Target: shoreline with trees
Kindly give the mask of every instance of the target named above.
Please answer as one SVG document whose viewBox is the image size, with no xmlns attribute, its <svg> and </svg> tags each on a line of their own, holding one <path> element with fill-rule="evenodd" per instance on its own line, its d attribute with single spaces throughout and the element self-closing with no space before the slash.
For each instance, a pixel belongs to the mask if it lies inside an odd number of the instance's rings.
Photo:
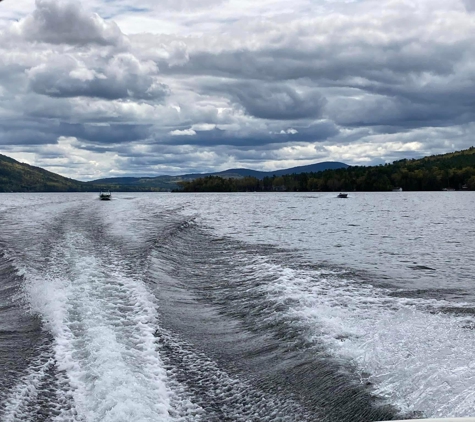
<svg viewBox="0 0 475 422">
<path fill-rule="evenodd" d="M 342 169 L 328 170 L 315 173 L 306 173 L 267 177 L 260 179 L 254 177 L 232 178 L 225 178 L 217 176 L 208 176 L 190 181 L 179 182 L 180 188 L 173 192 L 235 192 L 258 191 L 262 192 L 279 191 L 286 192 L 299 191 L 303 192 L 314 191 L 321 192 L 352 191 L 390 191 L 400 188 L 405 191 L 475 190 L 475 146 L 463 151 L 411 160 L 405 159 L 389 164 L 368 167 L 362 166 L 354 166 Z"/>
</svg>

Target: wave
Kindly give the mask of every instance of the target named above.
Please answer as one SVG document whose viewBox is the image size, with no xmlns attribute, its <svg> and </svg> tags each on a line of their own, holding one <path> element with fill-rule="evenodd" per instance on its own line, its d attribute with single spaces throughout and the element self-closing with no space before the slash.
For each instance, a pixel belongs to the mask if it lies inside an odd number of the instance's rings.
<svg viewBox="0 0 475 422">
<path fill-rule="evenodd" d="M 280 344 L 279 361 L 293 360 L 294 366 L 304 365 L 306 373 L 297 376 L 310 402 L 317 408 L 325 408 L 327 414 L 334 414 L 338 420 L 346 420 L 350 414 L 353 420 L 373 420 L 379 412 L 381 419 L 390 417 L 397 409 L 404 416 L 450 417 L 467 416 L 475 410 L 474 391 L 475 368 L 470 359 L 475 342 L 474 319 L 471 305 L 459 303 L 456 312 L 447 312 L 451 304 L 443 299 L 398 295 L 395 289 L 378 287 L 378 283 L 346 269 L 304 264 L 291 252 L 264 245 L 251 246 L 226 238 L 216 238 L 196 225 L 194 230 L 175 238 L 170 244 L 162 245 L 157 252 L 157 268 L 168 268 L 168 274 L 173 274 L 175 288 L 191 291 L 197 299 L 218 309 L 220 314 L 241 320 L 244 329 L 254 333 L 266 333 Z M 294 376 L 297 371 L 285 369 L 278 377 Z M 314 379 L 305 382 L 309 371 Z M 348 399 L 352 393 L 358 398 Z"/>
<path fill-rule="evenodd" d="M 149 247 L 144 243 L 141 251 L 134 245 L 120 243 L 113 233 L 112 237 L 101 220 L 91 221 L 91 211 L 73 210 L 67 213 L 59 213 L 53 220 L 43 224 L 42 230 L 37 230 L 37 237 L 23 250 L 17 249 L 13 270 L 19 280 L 14 282 L 21 298 L 18 310 L 41 322 L 38 330 L 46 341 L 44 345 L 34 345 L 31 359 L 12 379 L 15 383 L 9 391 L 2 390 L 3 395 L 1 413 L 2 420 L 113 421 L 193 420 L 199 407 L 191 403 L 183 394 L 184 389 L 175 381 L 171 382 L 161 359 L 155 332 L 159 326 L 159 312 L 156 300 L 147 287 L 145 257 L 140 255 Z M 26 239 L 17 239 L 17 246 L 24 246 Z M 23 325 L 17 320 L 17 328 Z"/>
<path fill-rule="evenodd" d="M 305 412 L 314 416 L 306 420 L 339 421 L 361 421 L 391 419 L 398 412 L 386 402 L 379 400 L 355 374 L 351 365 L 341 360 L 336 360 L 322 342 L 312 342 L 308 335 L 313 327 L 306 326 L 302 319 L 288 315 L 290 301 L 284 296 L 274 303 L 268 289 L 278 281 L 280 275 L 277 267 L 268 263 L 274 260 L 284 260 L 292 257 L 294 253 L 277 249 L 271 246 L 250 246 L 224 238 L 216 238 L 198 225 L 194 225 L 163 244 L 159 245 L 153 255 L 150 270 L 155 275 L 157 286 L 156 293 L 163 311 L 162 324 L 193 342 L 227 370 L 254 380 L 254 387 L 283 400 L 296 400 Z M 280 411 L 285 414 L 286 405 L 282 405 Z"/>
<path fill-rule="evenodd" d="M 417 416 L 465 416 L 473 412 L 475 367 L 471 363 L 471 351 L 475 345 L 474 314 L 471 304 L 449 302 L 440 295 L 404 291 L 382 285 L 377 278 L 343 268 L 306 262 L 299 252 L 281 249 L 273 245 L 250 245 L 217 233 L 173 203 L 160 206 L 140 198 L 109 204 L 75 201 L 74 206 L 58 201 L 35 207 L 24 207 L 8 221 L 0 219 L 0 236 L 4 253 L 0 258 L 2 281 L 0 288 L 0 361 L 7 370 L 0 374 L 0 419 L 34 421 L 157 421 L 288 420 L 331 422 L 383 420 Z"/>
</svg>

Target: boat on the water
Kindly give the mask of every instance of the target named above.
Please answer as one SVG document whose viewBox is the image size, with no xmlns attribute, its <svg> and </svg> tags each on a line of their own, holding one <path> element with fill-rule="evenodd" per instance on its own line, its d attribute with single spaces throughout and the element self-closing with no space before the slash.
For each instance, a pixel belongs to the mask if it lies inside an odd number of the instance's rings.
<svg viewBox="0 0 475 422">
<path fill-rule="evenodd" d="M 348 196 L 348 194 L 346 193 L 340 193 L 336 196 L 339 198 L 347 198 Z"/>
<path fill-rule="evenodd" d="M 101 191 L 99 195 L 100 200 L 110 200 L 111 198 L 111 192 L 109 191 Z"/>
</svg>

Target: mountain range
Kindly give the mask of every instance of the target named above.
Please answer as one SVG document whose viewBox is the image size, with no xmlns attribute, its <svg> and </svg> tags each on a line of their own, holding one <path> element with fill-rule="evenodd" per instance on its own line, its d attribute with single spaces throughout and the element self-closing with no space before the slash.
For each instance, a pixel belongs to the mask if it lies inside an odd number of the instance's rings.
<svg viewBox="0 0 475 422">
<path fill-rule="evenodd" d="M 219 176 L 212 179 L 214 183 L 223 179 L 225 184 L 240 185 L 250 183 L 269 187 L 284 180 L 284 187 L 288 190 L 305 190 L 309 190 L 385 191 L 397 187 L 412 191 L 424 190 L 459 189 L 475 190 L 475 146 L 469 149 L 415 159 L 397 161 L 391 164 L 364 167 L 352 166 L 338 162 L 326 162 L 268 172 L 264 172 L 248 169 L 231 169 L 220 172 L 201 174 L 186 174 L 178 176 L 138 177 L 125 177 L 101 179 L 88 182 L 84 182 L 64 177 L 41 168 L 22 163 L 0 154 L 0 192 L 61 192 L 96 191 L 108 189 L 115 191 L 169 191 L 175 189 L 182 189 L 188 185 L 200 185 L 202 179 L 208 176 Z M 204 179 L 205 184 L 210 179 Z"/>
<path fill-rule="evenodd" d="M 307 172 L 317 172 L 332 169 L 337 169 L 350 167 L 347 164 L 339 162 L 324 162 L 314 164 L 289 168 L 270 172 L 266 172 L 243 168 L 231 169 L 219 172 L 196 174 L 186 174 L 178 176 L 134 177 L 107 178 L 95 180 L 89 183 L 97 185 L 110 185 L 112 189 L 117 190 L 114 186 L 129 187 L 147 187 L 169 189 L 174 189 L 178 187 L 177 183 L 183 181 L 189 181 L 208 176 L 217 176 L 225 178 L 231 178 L 254 177 L 261 180 L 265 177 L 280 176 L 290 174 L 299 174 Z"/>
<path fill-rule="evenodd" d="M 198 174 L 186 174 L 178 176 L 134 177 L 121 177 L 100 179 L 88 182 L 84 182 L 64 177 L 41 168 L 22 163 L 4 155 L 0 155 L 0 192 L 62 192 L 95 191 L 103 189 L 109 189 L 115 191 L 167 191 L 178 188 L 178 181 L 188 181 L 207 176 L 219 176 L 225 178 L 239 178 L 250 176 L 261 179 L 265 177 L 280 176 L 288 174 L 298 174 L 306 172 L 317 172 L 332 169 L 338 169 L 350 167 L 346 164 L 338 162 L 325 162 L 279 170 L 270 172 L 265 172 L 242 168 L 212 173 Z"/>
</svg>

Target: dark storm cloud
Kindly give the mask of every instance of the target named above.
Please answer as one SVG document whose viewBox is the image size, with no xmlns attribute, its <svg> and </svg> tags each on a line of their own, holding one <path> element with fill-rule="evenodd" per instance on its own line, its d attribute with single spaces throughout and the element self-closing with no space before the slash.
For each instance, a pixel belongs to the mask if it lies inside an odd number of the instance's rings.
<svg viewBox="0 0 475 422">
<path fill-rule="evenodd" d="M 58 126 L 56 125 L 39 120 L 28 118 L 24 118 L 22 119 L 6 119 L 0 120 L 0 144 L 5 146 L 12 145 L 37 145 L 56 144 L 58 136 L 55 130 Z"/>
<path fill-rule="evenodd" d="M 354 127 L 375 126 L 393 126 L 407 128 L 460 125 L 475 121 L 475 86 L 471 81 L 474 75 L 461 73 L 457 77 L 455 74 L 439 77 L 433 75 L 425 76 L 423 81 L 413 78 L 405 82 L 392 85 L 368 82 L 361 86 L 354 86 L 352 93 L 332 100 L 325 111 L 337 124 Z"/>
<path fill-rule="evenodd" d="M 409 129 L 423 126 L 436 127 L 450 126 L 456 124 L 464 124 L 475 120 L 475 107 L 468 105 L 464 105 L 457 100 L 453 103 L 449 100 L 444 104 L 441 100 L 429 104 L 418 99 L 409 100 L 402 97 L 393 97 L 378 95 L 369 97 L 363 100 L 347 98 L 334 102 L 328 106 L 327 112 L 331 119 L 340 125 L 353 128 L 372 126 L 379 126 L 381 131 L 390 133 L 396 132 L 402 128 Z"/>
<path fill-rule="evenodd" d="M 379 125 L 395 125 L 405 127 L 460 124 L 473 120 L 474 76 L 471 70 L 464 71 L 463 66 L 469 56 L 475 56 L 474 44 L 465 36 L 450 43 L 443 43 L 435 37 L 419 39 L 412 29 L 407 36 L 403 34 L 394 39 L 386 35 L 386 41 L 375 42 L 367 39 L 343 37 L 344 41 L 329 39 L 306 48 L 285 47 L 250 50 L 223 51 L 218 53 L 204 52 L 193 52 L 189 54 L 189 61 L 181 67 L 167 67 L 166 63 L 160 63 L 164 72 L 205 75 L 211 81 L 210 76 L 232 80 L 248 80 L 240 83 L 217 84 L 211 89 L 212 82 L 206 82 L 205 88 L 213 91 L 218 85 L 222 95 L 229 95 L 252 116 L 279 120 L 318 117 L 326 110 L 325 90 L 334 88 L 356 90 L 352 94 L 364 98 L 358 102 L 360 111 L 374 109 L 374 99 L 367 101 L 366 94 L 384 97 L 385 109 L 370 113 L 362 118 L 349 118 L 336 110 L 329 117 L 342 124 L 347 121 L 350 126 Z M 289 87 L 289 82 L 298 81 L 300 93 Z"/>
<path fill-rule="evenodd" d="M 30 71 L 30 89 L 39 94 L 55 97 L 94 97 L 112 100 L 130 98 L 142 100 L 163 100 L 168 93 L 168 88 L 164 84 L 156 82 L 153 75 L 156 71 L 153 67 L 142 64 L 133 56 L 129 54 L 120 54 L 110 58 L 107 62 L 90 66 L 80 63 L 71 56 L 62 56 L 53 58 L 48 62 Z"/>
<path fill-rule="evenodd" d="M 55 130 L 58 136 L 67 136 L 89 141 L 95 144 L 100 144 L 104 145 L 111 144 L 117 144 L 137 141 L 138 140 L 144 140 L 150 135 L 151 125 L 123 124 L 107 124 L 103 125 L 85 124 L 75 124 L 61 123 L 59 127 Z"/>
<path fill-rule="evenodd" d="M 242 105 L 248 114 L 258 118 L 274 120 L 294 120 L 310 118 L 314 119 L 320 116 L 327 101 L 318 93 L 307 89 L 305 92 L 299 92 L 291 86 L 275 84 L 271 85 L 254 82 L 256 83 L 243 83 L 226 86 L 221 87 L 223 95 L 231 95 L 234 101 Z"/>
<path fill-rule="evenodd" d="M 47 125 L 41 120 L 31 120 L 27 121 L 10 121 L 0 123 L 0 142 L 4 145 L 12 144 L 15 145 L 39 145 L 56 144 L 59 137 L 70 137 L 91 143 L 82 147 L 88 150 L 94 150 L 94 145 L 97 145 L 97 151 L 107 151 L 108 145 L 124 144 L 146 139 L 151 134 L 151 125 L 123 124 L 106 124 L 102 125 L 88 124 L 73 124 L 64 122 L 57 124 L 51 124 Z M 82 148 L 79 144 L 77 147 Z"/>
<path fill-rule="evenodd" d="M 5 146 L 12 145 L 39 145 L 52 144 L 56 143 L 57 136 L 49 131 L 45 132 L 41 132 L 36 130 L 26 128 L 24 129 L 19 128 L 15 129 L 6 129 L 0 126 L 0 144 Z"/>
<path fill-rule="evenodd" d="M 162 71 L 198 75 L 212 75 L 222 77 L 233 77 L 247 79 L 258 79 L 272 81 L 281 81 L 307 78 L 312 80 L 325 81 L 328 85 L 335 81 L 344 82 L 347 78 L 362 77 L 378 81 L 390 83 L 405 78 L 411 73 L 430 72 L 440 74 L 452 73 L 454 62 L 461 59 L 472 46 L 465 40 L 449 46 L 440 44 L 434 41 L 421 41 L 414 36 L 401 40 L 391 41 L 378 45 L 373 45 L 357 39 L 348 39 L 345 43 L 334 42 L 330 39 L 323 44 L 301 49 L 295 48 L 295 45 L 283 46 L 278 48 L 264 47 L 256 51 L 245 49 L 223 51 L 219 53 L 200 51 L 190 53 L 188 62 L 179 67 L 171 67 L 164 61 L 159 61 Z M 293 43 L 298 44 L 297 35 Z"/>
</svg>

